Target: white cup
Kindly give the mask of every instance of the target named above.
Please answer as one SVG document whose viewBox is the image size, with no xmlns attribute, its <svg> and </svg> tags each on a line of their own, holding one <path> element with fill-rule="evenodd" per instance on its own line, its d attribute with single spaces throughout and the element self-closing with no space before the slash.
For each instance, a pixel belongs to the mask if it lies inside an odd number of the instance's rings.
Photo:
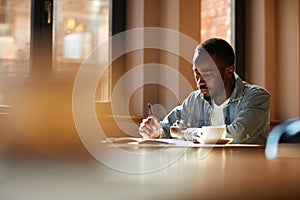
<svg viewBox="0 0 300 200">
<path fill-rule="evenodd" d="M 220 126 L 203 126 L 201 129 L 201 131 L 202 135 L 200 137 L 204 139 L 210 139 L 217 140 L 221 138 L 225 138 L 226 136 L 226 126 L 224 125 Z"/>
</svg>

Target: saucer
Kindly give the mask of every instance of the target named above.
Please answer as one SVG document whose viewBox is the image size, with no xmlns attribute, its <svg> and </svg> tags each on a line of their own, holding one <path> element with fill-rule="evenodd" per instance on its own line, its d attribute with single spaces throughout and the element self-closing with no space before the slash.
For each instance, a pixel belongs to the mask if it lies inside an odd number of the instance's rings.
<svg viewBox="0 0 300 200">
<path fill-rule="evenodd" d="M 225 138 L 213 139 L 197 138 L 198 142 L 200 142 L 202 144 L 227 144 L 233 141 L 233 138 Z"/>
</svg>

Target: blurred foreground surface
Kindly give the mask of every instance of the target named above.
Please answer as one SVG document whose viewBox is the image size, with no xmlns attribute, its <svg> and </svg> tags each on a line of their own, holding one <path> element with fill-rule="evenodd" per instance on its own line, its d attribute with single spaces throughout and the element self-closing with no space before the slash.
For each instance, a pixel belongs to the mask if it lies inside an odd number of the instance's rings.
<svg viewBox="0 0 300 200">
<path fill-rule="evenodd" d="M 266 160 L 263 147 L 242 148 L 238 147 L 226 148 L 214 148 L 205 157 L 201 157 L 202 148 L 190 148 L 177 160 L 166 167 L 153 172 L 141 174 L 131 174 L 118 171 L 108 167 L 94 158 L 82 144 L 76 130 L 72 114 L 72 84 L 63 84 L 52 82 L 31 81 L 23 83 L 15 83 L 16 87 L 10 88 L 10 95 L 6 100 L 12 107 L 3 111 L 0 120 L 0 200 L 50 200 L 54 199 L 58 200 L 123 199 L 241 199 L 298 199 L 300 195 L 299 185 L 300 179 L 300 159 L 281 158 L 273 160 Z M 171 155 L 177 152 L 177 148 L 133 148 L 128 152 L 140 155 L 140 163 L 127 163 L 126 157 L 113 157 L 117 161 L 124 162 L 129 165 L 142 167 L 145 162 L 143 154 L 153 151 L 163 151 Z M 107 128 L 109 136 L 118 136 L 118 130 Z"/>
<path fill-rule="evenodd" d="M 264 158 L 264 148 L 260 147 L 253 148 L 215 148 L 204 158 L 198 158 L 202 148 L 189 148 L 178 160 L 166 167 L 153 172 L 141 174 L 131 174 L 118 171 L 110 168 L 93 158 L 86 152 L 78 156 L 71 155 L 47 156 L 12 155 L 1 152 L 0 157 L 0 199 L 29 200 L 49 199 L 65 200 L 70 199 L 74 200 L 91 199 L 214 199 L 298 199 L 300 194 L 298 187 L 300 179 L 299 165 L 300 159 L 278 159 L 269 161 Z M 155 148 L 132 149 L 132 152 L 141 153 L 154 150 L 174 152 L 176 148 L 155 149 Z M 127 158 L 116 158 L 123 162 Z M 129 165 L 138 165 L 142 163 L 129 163 Z"/>
</svg>

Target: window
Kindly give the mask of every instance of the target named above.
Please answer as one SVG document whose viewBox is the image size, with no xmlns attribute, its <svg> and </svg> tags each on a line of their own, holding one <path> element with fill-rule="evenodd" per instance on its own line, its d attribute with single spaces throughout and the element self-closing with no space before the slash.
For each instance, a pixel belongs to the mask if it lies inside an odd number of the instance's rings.
<svg viewBox="0 0 300 200">
<path fill-rule="evenodd" d="M 30 0 L 1 0 L 0 3 L 0 104 L 7 104 L 6 96 L 9 92 L 9 87 L 7 87 L 6 81 L 14 80 L 26 77 L 28 77 L 29 73 L 30 44 Z"/>
<path fill-rule="evenodd" d="M 8 79 L 12 81 L 34 77 L 36 76 L 41 77 L 46 76 L 65 79 L 71 77 L 73 78 L 79 67 L 84 60 L 85 56 L 97 46 L 101 42 L 107 40 L 111 32 L 110 17 L 110 11 L 113 0 L 53 0 L 49 1 L 31 0 L 0 0 L 0 105 L 4 100 L 5 92 L 3 88 L 4 82 Z M 109 83 L 110 70 L 107 71 L 101 80 L 102 94 L 103 99 L 109 99 L 109 93 L 110 81 Z M 48 11 L 44 8 L 47 2 L 51 3 L 51 19 L 48 23 Z M 107 58 L 109 51 L 107 49 Z"/>
<path fill-rule="evenodd" d="M 202 42 L 212 37 L 218 37 L 222 38 L 226 40 L 230 43 L 232 43 L 232 4 L 231 0 L 201 0 L 201 42 Z"/>
<path fill-rule="evenodd" d="M 96 0 L 82 1 L 64 0 L 62 1 L 57 1 L 54 5 L 55 18 L 54 33 L 54 70 L 56 74 L 72 71 L 72 67 L 77 64 L 81 64 L 87 55 L 102 42 L 106 41 L 109 37 L 109 0 Z M 108 58 L 108 48 L 107 50 L 107 60 Z"/>
<path fill-rule="evenodd" d="M 1 78 L 10 77 L 14 77 L 19 75 L 24 76 L 28 76 L 29 64 L 30 36 L 30 1 L 10 0 L 1 0 L 0 3 L 0 62 Z"/>
</svg>

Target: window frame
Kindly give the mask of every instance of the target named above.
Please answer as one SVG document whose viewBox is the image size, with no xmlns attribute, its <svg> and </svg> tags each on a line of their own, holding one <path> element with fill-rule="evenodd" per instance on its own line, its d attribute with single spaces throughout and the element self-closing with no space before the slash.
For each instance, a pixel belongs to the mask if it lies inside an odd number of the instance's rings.
<svg viewBox="0 0 300 200">
<path fill-rule="evenodd" d="M 232 26 L 233 34 L 233 40 L 235 51 L 236 57 L 236 61 L 235 63 L 236 69 L 235 69 L 238 75 L 244 80 L 246 75 L 245 70 L 246 72 L 245 65 L 245 38 L 246 40 L 245 33 L 245 1 L 237 0 L 232 0 L 233 20 L 233 28 Z"/>
</svg>

